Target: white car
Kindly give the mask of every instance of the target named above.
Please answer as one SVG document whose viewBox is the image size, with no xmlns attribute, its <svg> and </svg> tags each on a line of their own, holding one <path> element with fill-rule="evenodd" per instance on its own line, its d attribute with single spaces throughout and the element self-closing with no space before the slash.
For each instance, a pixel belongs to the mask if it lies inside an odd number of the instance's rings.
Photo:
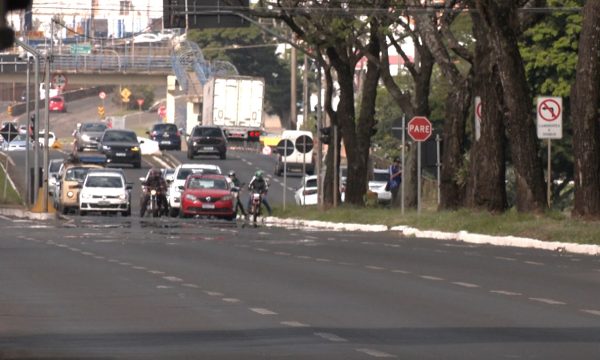
<svg viewBox="0 0 600 360">
<path fill-rule="evenodd" d="M 172 175 L 167 175 L 165 179 L 169 185 L 166 196 L 169 204 L 169 215 L 173 217 L 178 216 L 181 203 L 181 192 L 180 187 L 184 186 L 187 177 L 191 174 L 200 172 L 218 174 L 222 174 L 220 167 L 212 164 L 188 163 L 177 165 Z"/>
<path fill-rule="evenodd" d="M 309 176 L 304 176 L 301 182 L 301 186 L 297 189 L 294 195 L 296 204 L 301 206 L 308 205 L 317 205 L 318 203 L 317 175 L 307 175 Z"/>
<path fill-rule="evenodd" d="M 133 39 L 133 43 L 154 43 L 161 42 L 162 40 L 160 36 L 156 34 L 152 33 L 141 33 L 143 34 L 136 35 Z"/>
<path fill-rule="evenodd" d="M 48 172 L 48 191 L 50 196 L 53 196 L 56 190 L 57 176 L 59 172 L 64 161 L 63 159 L 51 159 L 50 161 L 49 159 Z"/>
<path fill-rule="evenodd" d="M 391 201 L 392 196 L 390 191 L 385 189 L 390 177 L 389 169 L 373 169 L 373 177 L 369 180 L 368 185 L 369 191 L 373 192 L 377 194 L 378 202 L 385 203 Z"/>
<path fill-rule="evenodd" d="M 54 132 L 50 131 L 48 133 L 48 141 L 49 147 L 52 147 L 54 144 L 56 140 L 56 136 Z M 44 145 L 45 135 L 45 130 L 43 130 L 39 132 L 38 137 L 38 141 L 41 147 L 45 146 Z"/>
<path fill-rule="evenodd" d="M 79 194 L 79 211 L 80 215 L 85 215 L 89 212 L 95 211 L 102 212 L 119 212 L 124 216 L 131 216 L 131 192 L 132 184 L 127 184 L 123 171 L 119 169 L 93 169 L 88 172 L 81 186 Z"/>
</svg>

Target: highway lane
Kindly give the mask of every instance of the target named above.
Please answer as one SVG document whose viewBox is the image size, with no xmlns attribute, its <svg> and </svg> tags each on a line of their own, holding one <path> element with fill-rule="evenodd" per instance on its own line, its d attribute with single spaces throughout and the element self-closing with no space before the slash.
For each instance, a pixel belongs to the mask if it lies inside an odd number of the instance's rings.
<svg viewBox="0 0 600 360">
<path fill-rule="evenodd" d="M 253 228 L 237 223 L 191 219 L 144 219 L 94 216 L 39 223 L 0 217 L 3 233 L 0 249 L 0 354 L 20 354 L 24 358 L 38 357 L 131 359 L 135 358 L 290 359 L 360 359 L 385 358 L 414 359 L 505 359 L 509 358 L 548 359 L 597 359 L 600 348 L 600 259 L 595 257 L 544 251 L 475 245 L 436 240 L 403 238 L 392 232 L 376 233 L 329 232 L 265 227 Z"/>
</svg>

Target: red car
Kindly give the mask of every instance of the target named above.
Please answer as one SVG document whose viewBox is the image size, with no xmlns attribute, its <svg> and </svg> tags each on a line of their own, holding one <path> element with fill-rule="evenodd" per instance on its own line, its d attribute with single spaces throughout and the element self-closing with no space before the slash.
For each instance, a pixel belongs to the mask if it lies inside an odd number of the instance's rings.
<svg viewBox="0 0 600 360">
<path fill-rule="evenodd" d="M 66 104 L 63 96 L 56 96 L 55 97 L 51 97 L 49 100 L 49 111 L 62 112 L 66 112 Z"/>
<path fill-rule="evenodd" d="M 226 176 L 217 174 L 202 174 L 198 173 L 189 175 L 184 186 L 182 187 L 181 202 L 181 207 L 179 213 L 180 217 L 201 216 L 211 216 L 223 218 L 227 220 L 233 220 L 236 218 L 235 207 L 235 197 L 231 192 L 232 184 Z"/>
</svg>

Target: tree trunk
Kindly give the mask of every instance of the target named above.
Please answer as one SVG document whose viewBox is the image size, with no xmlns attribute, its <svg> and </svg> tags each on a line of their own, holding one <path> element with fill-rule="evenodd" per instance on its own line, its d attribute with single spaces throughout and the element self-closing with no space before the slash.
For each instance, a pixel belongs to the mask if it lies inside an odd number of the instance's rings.
<svg viewBox="0 0 600 360">
<path fill-rule="evenodd" d="M 539 155 L 539 147 L 534 120 L 532 122 L 532 100 L 530 95 L 523 64 L 519 51 L 516 34 L 519 27 L 515 1 L 509 0 L 478 0 L 477 5 L 483 21 L 488 28 L 489 40 L 494 47 L 495 61 L 498 65 L 499 75 L 502 84 L 505 104 L 508 110 L 507 126 L 516 181 L 516 207 L 519 212 L 541 212 L 546 207 L 545 190 L 543 172 Z"/>
<path fill-rule="evenodd" d="M 578 216 L 596 218 L 600 216 L 600 132 L 598 106 L 600 102 L 600 61 L 599 57 L 600 45 L 600 1 L 587 1 L 583 10 L 583 24 L 579 42 L 578 58 L 576 80 L 572 89 L 571 100 L 573 128 L 573 141 L 575 192 L 573 215 Z"/>
<path fill-rule="evenodd" d="M 474 87 L 476 96 L 481 96 L 481 112 L 477 109 L 482 119 L 480 126 L 480 136 L 478 140 L 474 138 L 470 153 L 470 164 L 469 179 L 467 185 L 467 191 L 466 206 L 473 208 L 482 208 L 492 212 L 502 212 L 506 209 L 507 203 L 505 179 L 505 130 L 503 122 L 504 115 L 502 99 L 503 95 L 498 76 L 491 54 L 493 50 L 490 46 L 478 15 L 476 13 L 472 13 L 474 35 L 476 39 L 475 48 L 475 82 Z"/>
</svg>

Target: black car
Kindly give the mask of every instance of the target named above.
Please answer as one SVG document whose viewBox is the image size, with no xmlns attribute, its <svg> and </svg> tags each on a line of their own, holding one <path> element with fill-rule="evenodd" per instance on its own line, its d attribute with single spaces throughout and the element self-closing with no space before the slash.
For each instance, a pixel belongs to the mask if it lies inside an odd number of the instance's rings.
<svg viewBox="0 0 600 360">
<path fill-rule="evenodd" d="M 187 144 L 187 158 L 192 160 L 195 155 L 217 155 L 222 159 L 226 159 L 227 145 L 227 140 L 222 128 L 215 126 L 195 126 L 190 135 Z"/>
<path fill-rule="evenodd" d="M 99 141 L 98 150 L 106 156 L 106 161 L 108 164 L 117 163 L 121 164 L 122 163 L 131 164 L 136 168 L 141 168 L 141 155 L 140 142 L 138 142 L 136 133 L 130 130 L 120 129 L 106 129 Z"/>
<path fill-rule="evenodd" d="M 181 150 L 181 135 L 178 129 L 175 124 L 165 123 L 156 123 L 147 133 L 151 139 L 158 142 L 160 150 L 166 149 L 177 150 Z"/>
</svg>

